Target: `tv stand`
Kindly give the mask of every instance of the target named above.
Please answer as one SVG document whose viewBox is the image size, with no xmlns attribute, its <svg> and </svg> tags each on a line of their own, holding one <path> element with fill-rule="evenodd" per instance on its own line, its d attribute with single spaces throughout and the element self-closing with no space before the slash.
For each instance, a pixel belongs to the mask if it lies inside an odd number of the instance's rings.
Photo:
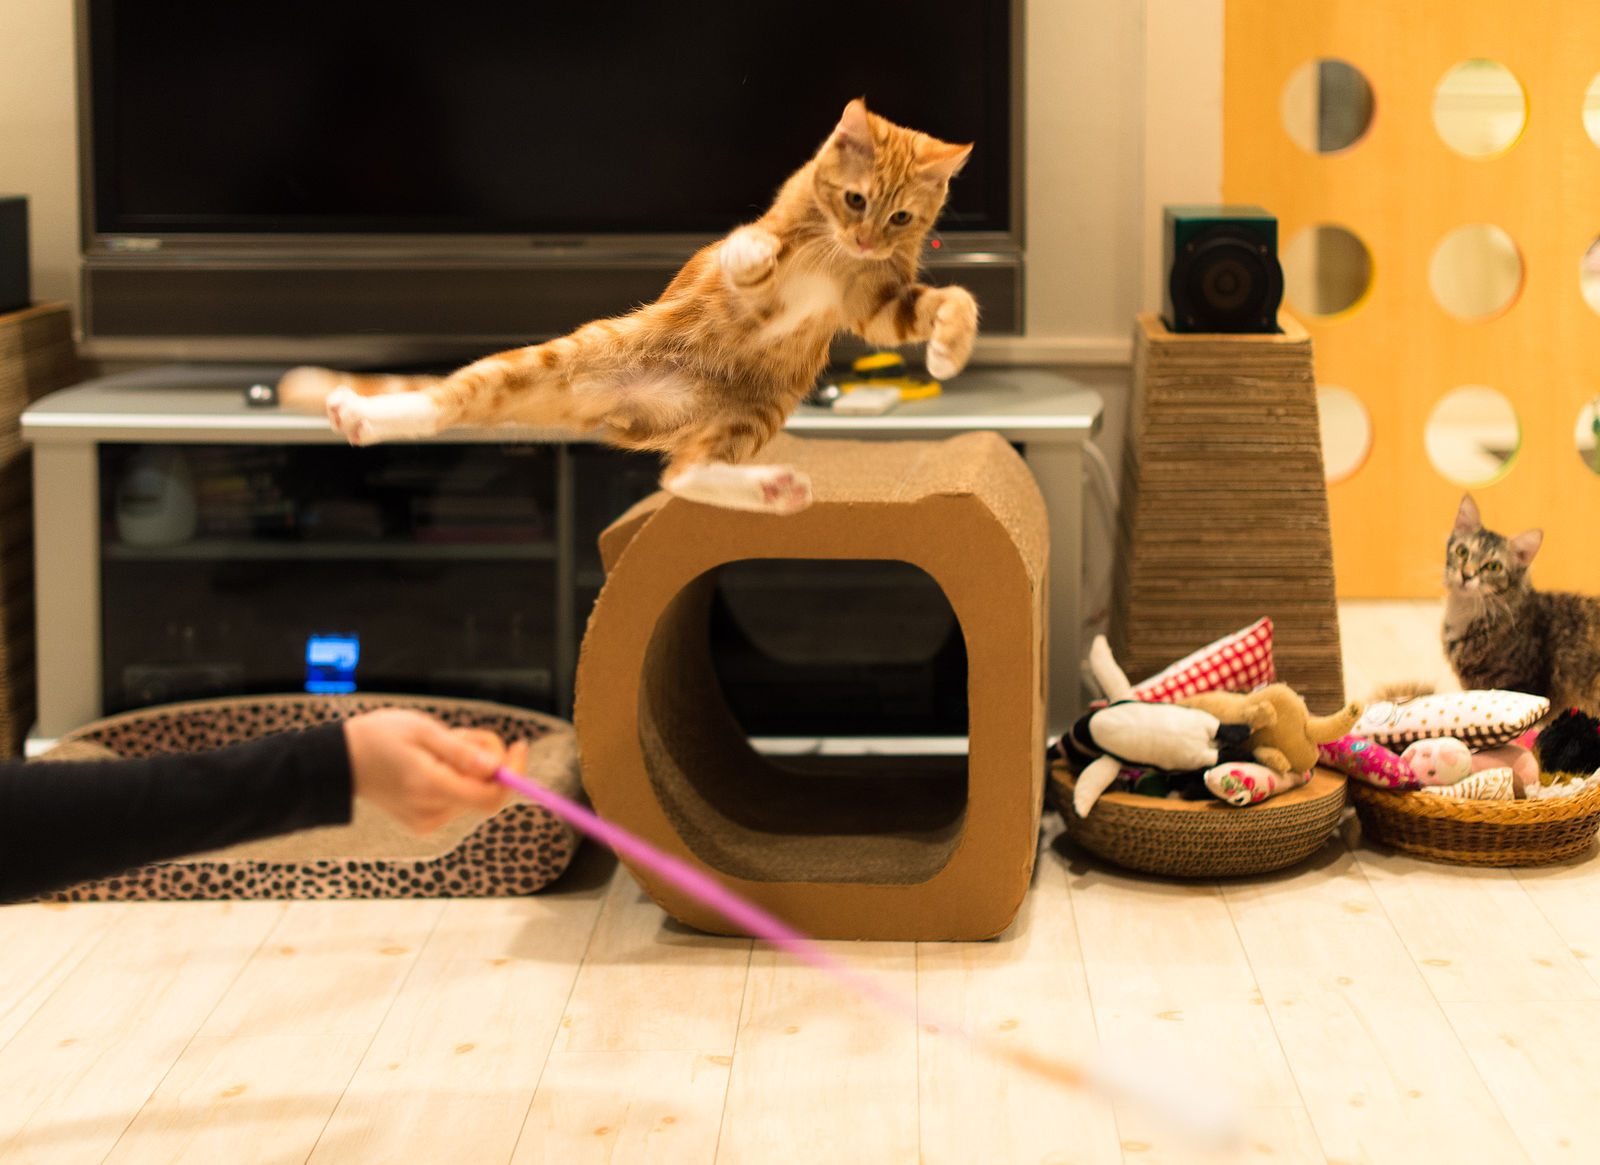
<svg viewBox="0 0 1600 1165">
<path fill-rule="evenodd" d="M 360 468 L 373 451 L 345 448 L 322 418 L 246 404 L 245 390 L 251 383 L 274 381 L 285 365 L 188 365 L 148 369 L 90 381 L 39 401 L 23 415 L 23 434 L 34 445 L 39 711 L 30 751 L 105 712 L 107 642 L 105 570 L 161 559 L 177 584 L 186 577 L 184 564 L 232 562 L 243 579 L 286 561 L 323 563 L 326 577 L 351 580 L 380 560 L 379 574 L 449 567 L 479 570 L 471 586 L 496 588 L 505 571 L 543 569 L 549 594 L 530 595 L 529 604 L 550 603 L 524 624 L 490 610 L 484 617 L 470 664 L 427 663 L 440 685 L 470 674 L 472 684 L 505 683 L 510 694 L 548 689 L 547 708 L 566 714 L 583 615 L 599 584 L 592 536 L 626 504 L 621 494 L 607 493 L 612 472 L 593 443 L 564 431 L 519 429 L 457 430 L 415 446 L 535 444 L 544 461 L 527 472 L 528 490 L 547 493 L 544 529 L 511 513 L 471 519 L 467 526 L 407 526 L 403 534 L 342 535 L 334 528 L 322 541 L 282 541 L 252 529 L 168 540 L 159 529 L 135 546 L 116 541 L 112 483 L 101 481 L 102 468 L 138 448 L 173 447 L 216 459 L 219 446 L 267 457 L 273 466 L 288 465 L 304 477 L 310 464 Z M 1082 448 L 1100 426 L 1101 399 L 1057 372 L 1008 368 L 967 372 L 933 400 L 908 403 L 880 417 L 847 417 L 804 405 L 787 425 L 798 435 L 860 439 L 934 439 L 974 430 L 993 430 L 1019 446 L 1046 499 L 1052 530 L 1050 565 L 1050 732 L 1067 728 L 1081 704 Z M 494 664 L 492 649 L 514 634 L 549 637 L 545 675 L 507 658 Z M 650 488 L 657 467 L 636 458 L 621 462 L 636 493 Z M 226 689 L 230 673 L 197 651 L 191 667 Z M 152 583 L 142 618 L 161 619 L 162 587 Z M 238 619 L 252 618 L 251 604 L 239 602 Z M 338 515 L 359 527 L 365 513 Z M 183 656 L 181 628 L 172 654 Z"/>
</svg>

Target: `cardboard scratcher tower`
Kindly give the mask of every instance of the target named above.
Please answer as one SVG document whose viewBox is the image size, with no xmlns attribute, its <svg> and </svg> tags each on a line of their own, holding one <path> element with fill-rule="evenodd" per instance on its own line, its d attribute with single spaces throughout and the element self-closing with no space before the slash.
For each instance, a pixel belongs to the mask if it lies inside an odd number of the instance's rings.
<svg viewBox="0 0 1600 1165">
<path fill-rule="evenodd" d="M 1343 704 L 1343 681 L 1329 518 L 1310 338 L 1291 317 L 1281 316 L 1282 333 L 1267 335 L 1173 334 L 1157 316 L 1146 314 L 1136 322 L 1133 409 L 1125 457 L 1111 642 L 1118 660 L 1130 676 L 1148 676 L 1213 640 L 1267 615 L 1275 623 L 1274 656 L 1279 678 L 1296 689 L 1315 712 L 1329 712 Z"/>
<path fill-rule="evenodd" d="M 816 501 L 808 511 L 785 517 L 730 511 L 657 495 L 630 510 L 601 536 L 608 579 L 589 622 L 579 661 L 575 716 L 586 788 L 600 813 L 705 870 L 800 928 L 824 938 L 901 940 L 980 939 L 1002 932 L 1019 908 L 1031 877 L 1042 801 L 1048 529 L 1042 497 L 1016 451 L 993 433 L 973 433 L 938 442 L 774 441 L 761 459 L 801 467 L 812 477 Z M 752 559 L 897 560 L 917 566 L 940 585 L 963 630 L 968 663 L 969 747 L 965 777 L 936 772 L 799 775 L 756 753 L 725 702 L 709 653 L 708 617 L 719 566 Z M 729 934 L 726 922 L 637 867 L 632 874 L 669 915 L 702 930 Z"/>
</svg>

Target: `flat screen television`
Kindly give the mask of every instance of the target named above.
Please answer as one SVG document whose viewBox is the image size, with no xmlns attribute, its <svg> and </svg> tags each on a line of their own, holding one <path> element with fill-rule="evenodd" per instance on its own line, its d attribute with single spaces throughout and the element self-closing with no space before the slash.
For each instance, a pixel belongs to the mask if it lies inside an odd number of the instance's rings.
<svg viewBox="0 0 1600 1165">
<path fill-rule="evenodd" d="M 386 0 L 282 0 L 263 6 L 205 0 L 79 0 L 85 335 L 93 353 L 126 357 L 321 360 L 393 363 L 451 360 L 545 337 L 654 298 L 693 249 L 760 213 L 781 181 L 816 149 L 852 96 L 894 120 L 977 148 L 956 184 L 928 264 L 933 280 L 960 280 L 981 298 L 987 332 L 1021 329 L 1021 0 L 695 0 L 686 4 L 456 0 L 446 5 L 405 5 Z"/>
</svg>

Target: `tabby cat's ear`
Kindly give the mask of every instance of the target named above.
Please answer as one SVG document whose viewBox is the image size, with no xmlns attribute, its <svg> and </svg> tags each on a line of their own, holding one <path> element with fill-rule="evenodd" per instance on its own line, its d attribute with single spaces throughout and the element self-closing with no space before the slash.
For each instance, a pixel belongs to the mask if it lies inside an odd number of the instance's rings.
<svg viewBox="0 0 1600 1165">
<path fill-rule="evenodd" d="M 857 98 L 847 104 L 834 131 L 832 141 L 843 150 L 858 153 L 870 158 L 874 154 L 873 137 L 864 98 Z"/>
<path fill-rule="evenodd" d="M 1508 544 L 1518 563 L 1524 567 L 1530 565 L 1542 544 L 1542 529 L 1533 529 L 1517 535 L 1509 540 Z"/>
<path fill-rule="evenodd" d="M 917 160 L 922 172 L 929 177 L 942 181 L 952 178 L 962 167 L 972 151 L 973 144 L 956 145 L 929 138 L 924 141 L 919 150 Z"/>
<path fill-rule="evenodd" d="M 1468 495 L 1464 495 L 1456 516 L 1453 533 L 1463 535 L 1474 533 L 1482 529 L 1482 524 L 1478 509 L 1472 497 Z"/>
</svg>

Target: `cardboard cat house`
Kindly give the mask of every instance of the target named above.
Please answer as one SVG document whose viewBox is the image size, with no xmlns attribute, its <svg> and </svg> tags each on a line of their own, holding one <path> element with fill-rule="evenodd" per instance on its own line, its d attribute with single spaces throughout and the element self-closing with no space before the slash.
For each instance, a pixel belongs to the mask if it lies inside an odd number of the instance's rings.
<svg viewBox="0 0 1600 1165">
<path fill-rule="evenodd" d="M 1042 497 L 1019 455 L 994 433 L 972 433 L 938 442 L 803 441 L 781 436 L 761 460 L 798 466 L 812 477 L 816 502 L 803 513 L 784 517 L 724 510 L 658 494 L 634 507 L 601 536 L 607 580 L 590 620 L 578 665 L 576 717 L 585 784 L 598 812 L 722 880 L 796 926 L 824 938 L 900 940 L 979 939 L 999 934 L 1014 918 L 1029 884 L 1036 851 L 1044 772 L 1048 526 Z M 725 701 L 711 658 L 708 621 L 719 566 L 752 559 L 897 560 L 919 567 L 941 587 L 963 631 L 968 663 L 969 745 L 965 775 L 918 770 L 914 761 L 892 772 L 804 774 L 757 753 Z M 705 931 L 729 933 L 722 919 L 644 870 L 632 869 L 644 889 L 673 917 Z"/>
</svg>

